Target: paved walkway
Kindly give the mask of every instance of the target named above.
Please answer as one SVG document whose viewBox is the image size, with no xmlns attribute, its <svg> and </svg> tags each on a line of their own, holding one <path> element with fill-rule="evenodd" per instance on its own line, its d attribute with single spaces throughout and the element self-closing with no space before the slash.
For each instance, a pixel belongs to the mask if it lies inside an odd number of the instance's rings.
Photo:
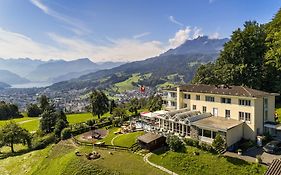
<svg viewBox="0 0 281 175">
<path fill-rule="evenodd" d="M 256 162 L 256 158 L 250 156 L 242 155 L 238 155 L 237 153 L 229 152 L 228 151 L 223 154 L 223 155 L 231 157 L 238 158 L 244 160 L 248 162 Z"/>
<path fill-rule="evenodd" d="M 149 157 L 153 154 L 151 153 L 147 153 L 149 154 L 146 154 L 143 158 L 144 161 L 152 166 L 161 170 L 169 174 L 174 175 L 178 175 L 178 174 L 171 171 L 163 167 L 153 163 L 149 161 Z"/>
<path fill-rule="evenodd" d="M 18 124 L 22 124 L 27 123 L 32 121 L 39 120 L 42 118 L 40 117 L 41 118 L 32 119 L 19 122 L 16 123 Z"/>
<path fill-rule="evenodd" d="M 123 134 L 120 134 L 116 135 L 113 139 L 112 137 L 111 144 L 112 145 L 114 145 L 114 140 L 118 137 L 122 135 Z"/>
</svg>

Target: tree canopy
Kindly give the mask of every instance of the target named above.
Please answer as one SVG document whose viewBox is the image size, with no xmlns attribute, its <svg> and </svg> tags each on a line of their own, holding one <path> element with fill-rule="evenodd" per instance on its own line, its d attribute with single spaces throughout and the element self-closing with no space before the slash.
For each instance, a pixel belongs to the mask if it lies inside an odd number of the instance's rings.
<svg viewBox="0 0 281 175">
<path fill-rule="evenodd" d="M 90 101 L 93 115 L 97 115 L 100 120 L 100 116 L 106 113 L 107 111 L 108 113 L 109 107 L 109 101 L 107 97 L 103 92 L 98 90 L 94 90 L 90 96 Z"/>
<path fill-rule="evenodd" d="M 281 9 L 272 21 L 265 25 L 261 25 L 254 21 L 249 21 L 245 22 L 243 30 L 239 28 L 232 33 L 230 41 L 226 43 L 217 60 L 213 63 L 206 64 L 199 67 L 195 76 L 192 82 L 194 83 L 207 84 L 217 84 L 240 85 L 271 92 L 281 92 L 281 52 L 280 48 L 281 32 Z"/>
<path fill-rule="evenodd" d="M 4 120 L 8 119 L 17 118 L 20 116 L 18 108 L 18 106 L 14 104 L 8 103 L 3 102 L 5 101 L 1 101 L 0 104 L 0 120 Z"/>
<path fill-rule="evenodd" d="M 22 128 L 18 125 L 15 123 L 11 122 L 7 124 L 0 130 L 0 142 L 4 145 L 8 146 L 11 148 L 11 152 L 14 152 L 14 144 L 18 144 L 19 143 L 23 144 L 27 144 L 30 149 L 31 145 L 31 136 L 27 130 Z"/>
</svg>

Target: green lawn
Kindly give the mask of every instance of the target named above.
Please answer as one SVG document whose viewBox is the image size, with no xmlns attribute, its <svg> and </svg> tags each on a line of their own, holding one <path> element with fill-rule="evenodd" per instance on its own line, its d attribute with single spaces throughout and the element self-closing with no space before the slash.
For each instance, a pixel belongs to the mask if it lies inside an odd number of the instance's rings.
<svg viewBox="0 0 281 175">
<path fill-rule="evenodd" d="M 135 142 L 136 144 L 137 137 L 144 134 L 144 132 L 142 131 L 140 132 L 135 132 L 119 135 L 114 141 L 114 145 L 127 147 L 131 147 Z"/>
<path fill-rule="evenodd" d="M 87 160 L 84 155 L 93 151 L 92 147 L 76 147 L 68 141 L 63 141 L 65 142 L 50 146 L 42 150 L 36 151 L 31 152 L 23 155 L 11 157 L 4 159 L 0 160 L 0 174 L 32 175 L 86 175 L 90 174 L 107 175 L 119 174 L 130 175 L 132 174 L 137 175 L 160 175 L 165 174 L 159 170 L 154 168 L 143 162 L 142 157 L 138 155 L 125 151 L 114 151 L 110 150 L 113 154 L 109 154 L 109 150 L 103 150 L 97 149 L 95 150 L 100 153 L 102 158 L 95 160 Z M 79 151 L 83 156 L 79 157 L 75 156 L 75 151 Z"/>
<path fill-rule="evenodd" d="M 117 135 L 113 133 L 115 132 L 120 128 L 114 127 L 114 128 L 110 128 L 108 133 L 106 137 L 100 140 L 100 141 L 104 141 L 106 143 L 104 144 L 111 145 L 111 140 Z"/>
<path fill-rule="evenodd" d="M 26 116 L 22 118 L 13 119 L 12 121 L 16 122 L 17 123 L 24 128 L 31 132 L 38 130 L 39 126 L 39 118 L 37 117 L 28 117 Z M 91 119 L 96 119 L 99 117 L 95 116 L 94 116 L 90 113 L 80 113 L 78 114 L 69 114 L 67 115 L 67 119 L 69 123 L 69 124 L 73 124 L 77 123 L 84 122 Z M 11 120 L 3 120 L 1 121 L 0 122 L 0 127 L 3 126 Z M 108 112 L 101 117 L 102 118 L 110 116 L 110 115 Z"/>
<path fill-rule="evenodd" d="M 152 162 L 165 167 L 168 169 L 173 171 L 179 174 L 206 175 L 211 175 L 215 174 L 224 175 L 257 175 L 264 174 L 266 167 L 261 165 L 256 164 L 247 162 L 239 159 L 227 157 L 221 157 L 189 146 L 186 153 L 180 153 L 168 151 L 168 152 L 159 151 L 152 155 L 149 159 Z M 194 151 L 199 152 L 199 155 L 193 155 Z"/>
</svg>

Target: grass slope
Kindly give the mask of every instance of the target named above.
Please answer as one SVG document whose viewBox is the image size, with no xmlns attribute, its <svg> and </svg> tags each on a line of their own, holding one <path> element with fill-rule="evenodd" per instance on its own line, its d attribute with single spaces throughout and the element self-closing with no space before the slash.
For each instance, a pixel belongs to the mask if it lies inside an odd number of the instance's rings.
<svg viewBox="0 0 281 175">
<path fill-rule="evenodd" d="M 131 147 L 135 142 L 136 144 L 137 137 L 144 134 L 144 132 L 143 131 L 139 132 L 136 132 L 119 135 L 120 136 L 116 137 L 114 141 L 114 145 L 127 147 Z"/>
<path fill-rule="evenodd" d="M 168 151 L 167 153 L 161 151 L 157 152 L 148 159 L 152 162 L 165 167 L 179 174 L 183 174 L 202 175 L 200 174 L 209 175 L 219 174 L 222 175 L 247 175 L 251 174 L 252 175 L 257 175 L 262 174 L 266 171 L 266 167 L 261 165 L 246 162 L 246 161 L 234 158 L 226 157 L 221 157 L 217 155 L 214 155 L 208 152 L 203 151 L 193 147 L 188 147 L 186 153 L 180 153 Z M 200 155 L 194 155 L 194 151 L 200 152 Z"/>
<path fill-rule="evenodd" d="M 6 124 L 11 121 L 13 121 L 17 123 L 24 128 L 31 132 L 33 132 L 39 129 L 39 124 L 40 122 L 38 117 L 30 117 L 24 116 L 26 117 L 9 120 L 4 120 L 0 121 L 0 127 L 4 126 Z M 98 117 L 96 116 L 94 116 L 90 113 L 80 113 L 78 114 L 69 114 L 67 115 L 67 119 L 69 123 L 69 124 L 73 124 L 77 123 L 84 122 L 91 119 L 98 119 Z M 102 118 L 110 116 L 110 115 L 108 112 L 101 117 Z"/>
<path fill-rule="evenodd" d="M 138 74 L 132 74 L 132 77 L 131 77 L 126 80 L 122 82 L 117 83 L 116 82 L 115 87 L 117 87 L 118 91 L 119 92 L 121 93 L 127 90 L 134 90 L 132 89 L 137 88 L 132 84 L 133 82 L 137 83 L 139 81 L 140 77 L 140 75 Z"/>
<path fill-rule="evenodd" d="M 76 147 L 69 141 L 64 141 L 39 151 L 35 151 L 19 156 L 12 157 L 0 160 L 0 174 L 34 175 L 90 175 L 88 174 L 107 175 L 119 174 L 130 175 L 132 174 L 137 175 L 160 175 L 165 174 L 159 170 L 154 168 L 143 162 L 142 157 L 138 155 L 125 151 L 118 151 L 94 149 L 101 154 L 101 158 L 97 160 L 87 160 L 84 154 L 94 151 L 92 147 Z M 82 155 L 84 155 L 79 157 L 75 156 L 75 151 L 79 150 Z M 109 155 L 109 151 L 113 153 Z"/>
</svg>

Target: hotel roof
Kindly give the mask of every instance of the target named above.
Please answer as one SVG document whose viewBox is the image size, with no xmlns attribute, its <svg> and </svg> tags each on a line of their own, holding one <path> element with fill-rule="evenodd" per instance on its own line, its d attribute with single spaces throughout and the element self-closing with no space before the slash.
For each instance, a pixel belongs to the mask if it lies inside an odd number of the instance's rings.
<svg viewBox="0 0 281 175">
<path fill-rule="evenodd" d="M 193 84 L 191 85 L 185 85 L 179 86 L 181 91 L 186 92 L 205 93 L 213 94 L 228 95 L 236 96 L 253 97 L 272 96 L 280 95 L 275 93 L 270 93 L 254 89 L 243 86 L 238 86 L 218 85 L 211 85 L 197 84 Z M 169 89 L 172 90 L 176 90 L 175 88 L 173 89 Z"/>
<path fill-rule="evenodd" d="M 194 125 L 201 128 L 205 129 L 209 129 L 219 131 L 226 131 L 239 125 L 243 123 L 244 122 L 232 119 L 228 119 L 223 117 L 207 117 L 209 118 L 204 118 L 200 120 L 193 122 L 193 126 Z"/>
</svg>

